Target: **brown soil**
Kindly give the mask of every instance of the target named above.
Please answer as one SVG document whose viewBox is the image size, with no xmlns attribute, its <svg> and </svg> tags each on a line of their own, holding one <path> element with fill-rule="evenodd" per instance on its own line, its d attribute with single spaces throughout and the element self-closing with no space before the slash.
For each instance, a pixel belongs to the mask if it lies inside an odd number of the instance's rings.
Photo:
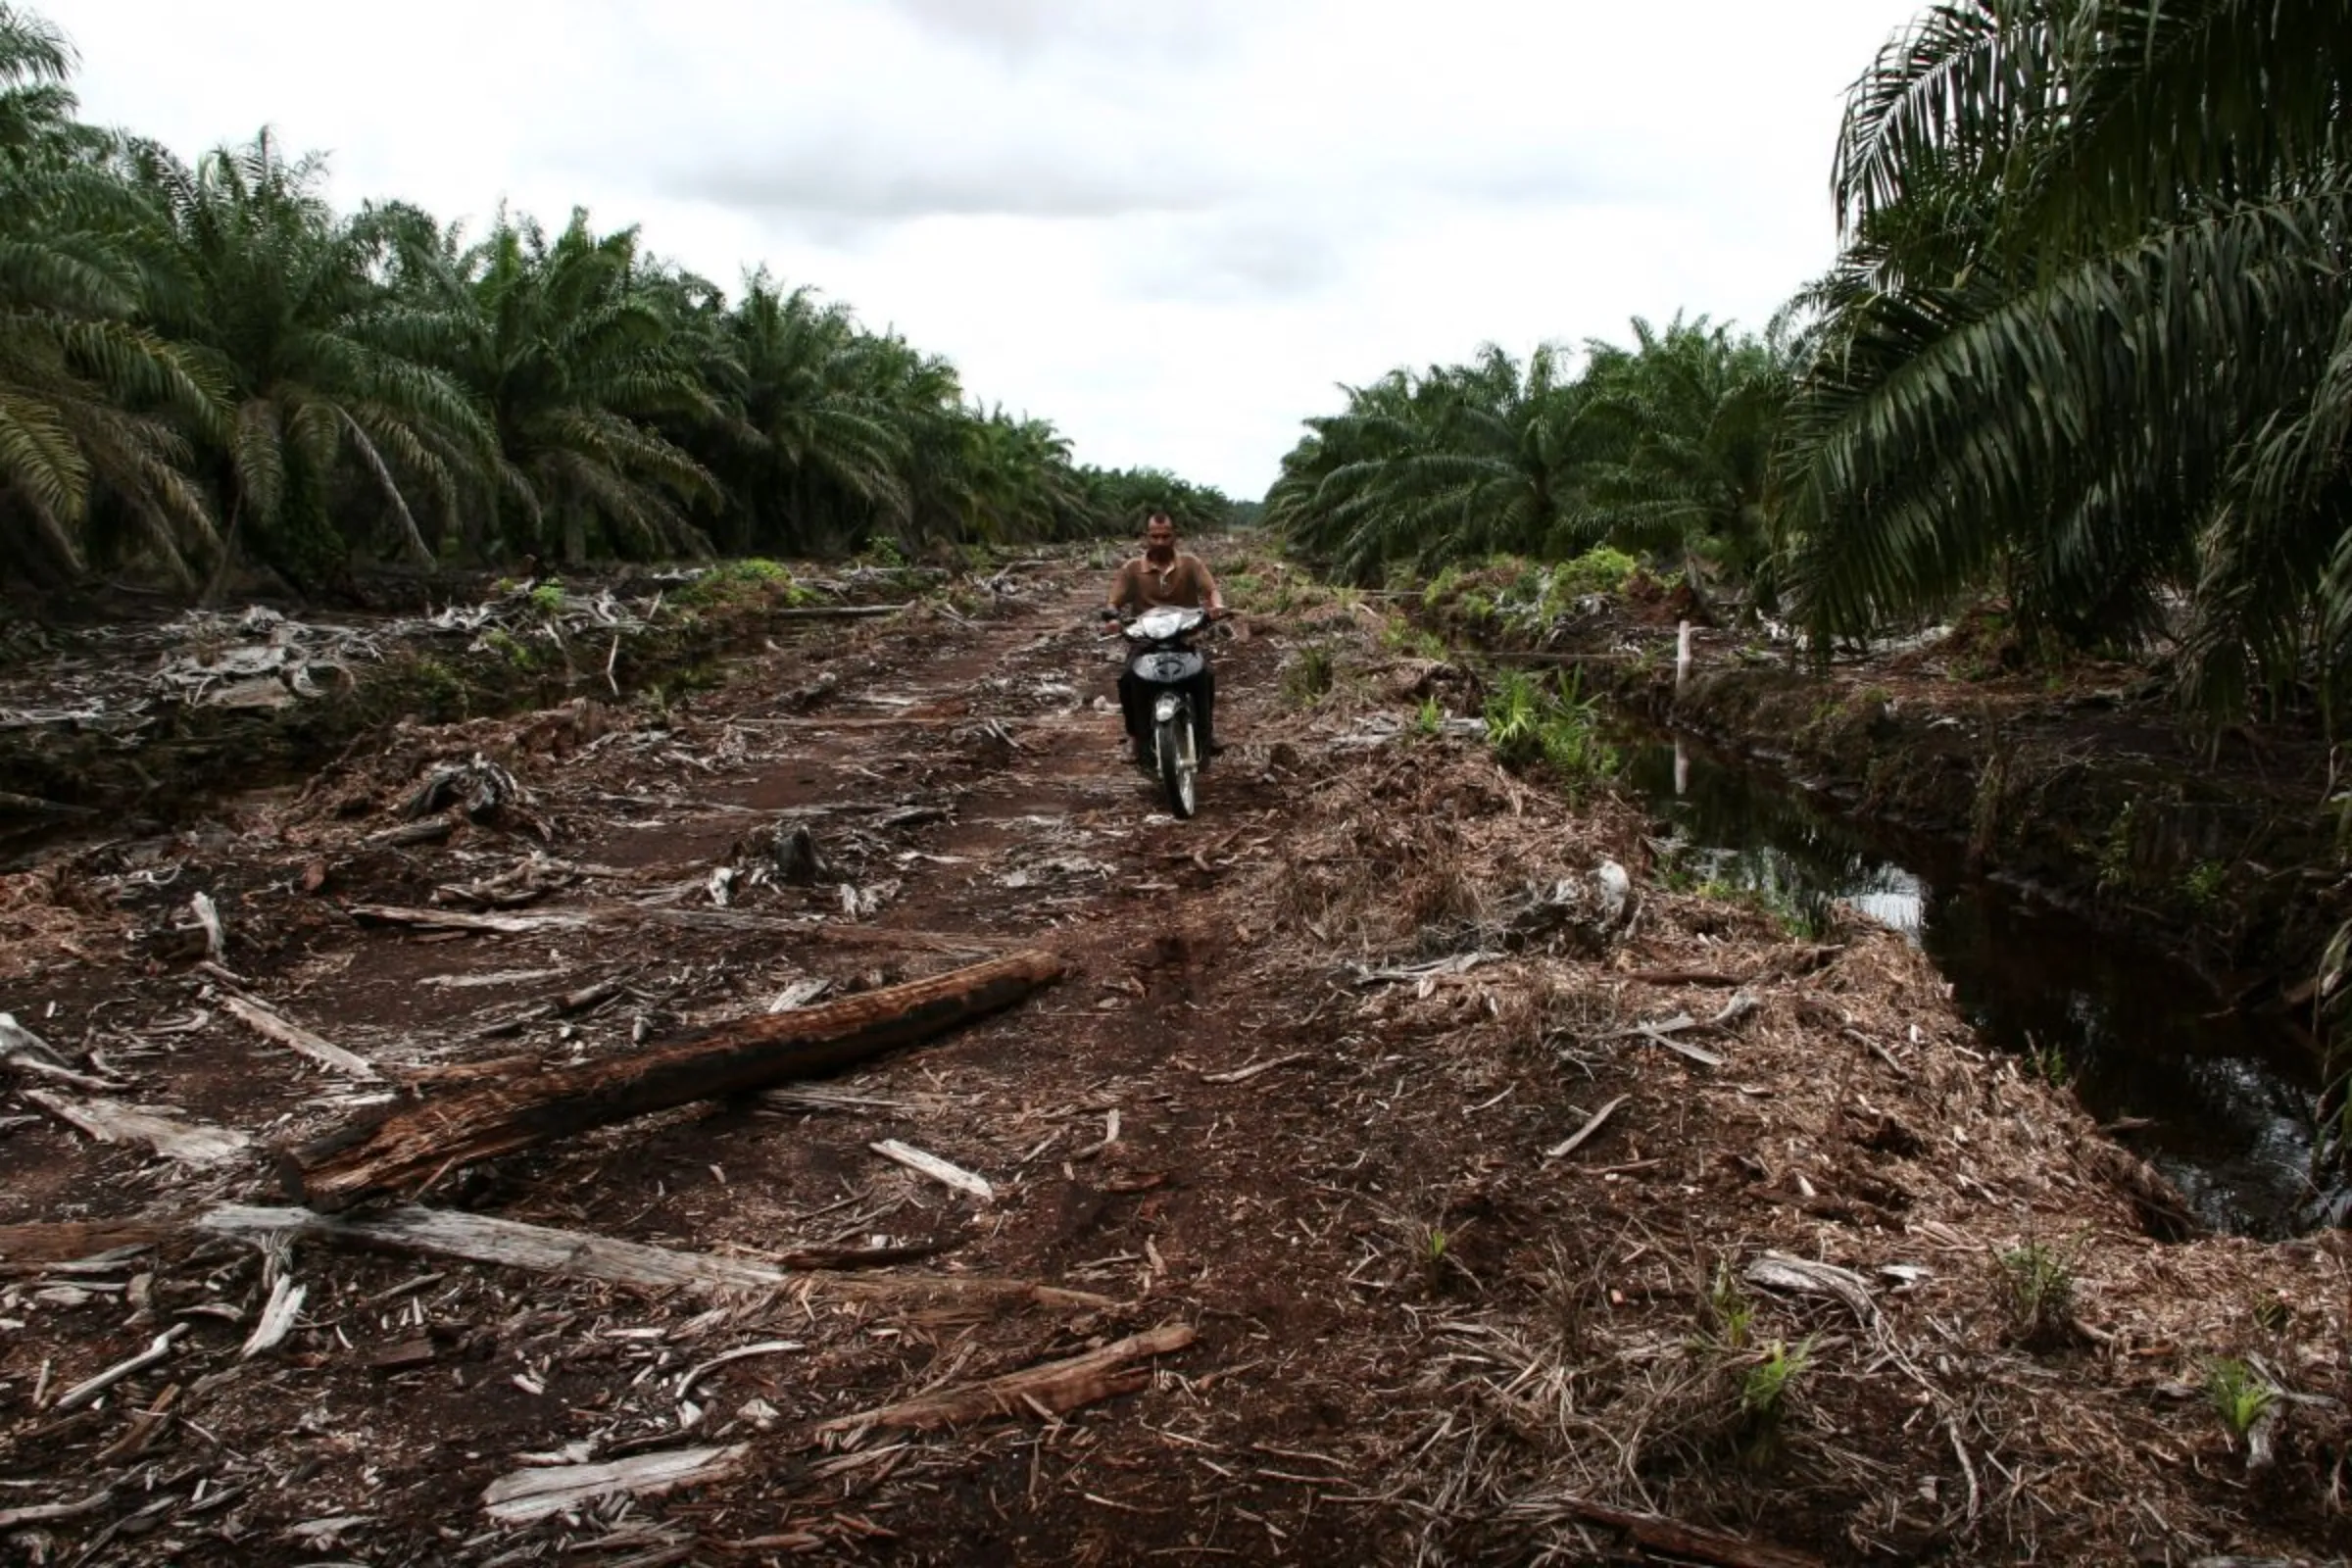
<svg viewBox="0 0 2352 1568">
<path fill-rule="evenodd" d="M 0 1542 L 26 1562 L 728 1563 L 792 1554 L 868 1563 L 1636 1561 L 1672 1535 L 1610 1509 L 1711 1533 L 1665 1560 L 2157 1561 L 2346 1552 L 2347 1254 L 2343 1240 L 2158 1242 L 2167 1195 L 2069 1101 L 1977 1048 L 1924 958 L 1885 932 L 1800 944 L 1756 911 L 1647 885 L 1640 816 L 1502 772 L 1473 742 L 1378 733 L 1443 673 L 1381 660 L 1373 616 L 1303 610 L 1218 650 L 1225 739 L 1194 822 L 1170 822 L 1121 757 L 1106 651 L 1082 619 L 1100 584 L 1064 569 L 1000 614 L 799 628 L 688 703 L 393 730 L 300 789 L 242 799 L 173 837 L 83 847 L 0 883 L 0 1004 L 121 1098 L 284 1145 L 340 1125 L 371 1096 L 243 1030 L 220 1008 L 187 903 L 206 891 L 227 924 L 222 965 L 298 1022 L 386 1067 L 605 1054 L 764 1006 L 798 979 L 861 990 L 957 964 L 954 938 L 1049 947 L 1073 973 L 1019 1008 L 806 1093 L 667 1113 L 444 1178 L 429 1203 L 749 1260 L 818 1247 L 926 1244 L 928 1260 L 737 1297 L 651 1295 L 441 1259 L 176 1239 L 72 1263 L 19 1236 L 0 1270 Z M 264 1152 L 201 1171 L 96 1143 L 19 1099 L 0 1106 L 0 1224 L 179 1218 L 215 1201 L 279 1202 Z M 789 933 L 628 924 L 517 936 L 418 936 L 353 920 L 352 904 L 419 905 L 541 856 L 533 911 L 632 903 L 700 909 L 754 829 L 798 814 L 834 867 L 814 887 L 736 880 L 730 907 L 807 925 Z M 1053 1418 L 1029 1407 L 935 1433 L 818 1438 L 814 1424 L 1051 1360 L 1171 1322 L 1199 1333 L 1139 1389 Z M 514 1526 L 486 1515 L 484 1488 L 522 1465 L 742 1443 L 751 1457 L 732 1479 Z M 513 768 L 534 799 L 437 847 L 370 850 L 433 762 L 479 754 Z M 2270 1464 L 2251 1472 L 2203 1392 L 2222 1356 L 2276 1384 Z M 1282 663 L 1310 635 L 1341 651 L 1339 689 L 1304 711 L 1284 704 Z M 894 1137 L 987 1177 L 998 1196 L 979 1203 L 869 1152 Z M 249 1359 L 238 1354 L 279 1271 L 309 1293 L 292 1336 Z M 593 1009 L 479 1039 L 481 1027 L 608 975 L 628 987 Z M 72 1412 L 56 1396 L 178 1325 L 170 1357 Z M 1076 1312 L 957 1293 L 980 1277 L 1088 1291 L 1117 1303 Z M 1631 1026 L 1717 1014 L 1736 994 L 1754 1006 L 1665 1038 L 1720 1057 L 1708 1067 Z M 1852 1271 L 1801 1290 L 1768 1252 Z M 680 1394 L 684 1372 L 770 1340 L 795 1347 L 725 1363 Z M 1632 871 L 1632 909 L 1610 914 L 1600 865 Z M 2036 1259 L 2070 1280 L 2019 1310 Z M 897 806 L 947 808 L 946 818 L 888 822 Z M 1572 1152 L 1545 1155 L 1615 1104 Z"/>
</svg>

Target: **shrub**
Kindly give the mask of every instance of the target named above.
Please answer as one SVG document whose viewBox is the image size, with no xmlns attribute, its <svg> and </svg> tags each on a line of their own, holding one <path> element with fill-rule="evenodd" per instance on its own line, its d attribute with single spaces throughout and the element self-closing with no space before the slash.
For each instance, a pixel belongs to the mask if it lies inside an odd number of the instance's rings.
<svg viewBox="0 0 2352 1568">
<path fill-rule="evenodd" d="M 1316 643 L 1304 646 L 1282 673 L 1284 697 L 1297 707 L 1311 707 L 1331 692 L 1336 676 L 1336 663 L 1330 649 L 1323 644 Z"/>
<path fill-rule="evenodd" d="M 2072 1253 L 2031 1240 L 1998 1255 L 2004 1300 L 2015 1337 L 2029 1345 L 2049 1346 L 2071 1338 L 2075 1328 L 2075 1259 Z"/>
<path fill-rule="evenodd" d="M 1621 595 L 1642 565 L 1633 556 L 1603 545 L 1559 565 L 1552 574 L 1551 595 L 1563 601 L 1595 593 Z"/>
<path fill-rule="evenodd" d="M 1565 695 L 1552 693 L 1525 671 L 1507 672 L 1485 704 L 1488 740 L 1499 760 L 1512 767 L 1544 762 L 1571 784 L 1614 774 L 1618 766 L 1617 754 L 1600 736 L 1595 709 L 1580 698 L 1573 681 Z"/>
</svg>

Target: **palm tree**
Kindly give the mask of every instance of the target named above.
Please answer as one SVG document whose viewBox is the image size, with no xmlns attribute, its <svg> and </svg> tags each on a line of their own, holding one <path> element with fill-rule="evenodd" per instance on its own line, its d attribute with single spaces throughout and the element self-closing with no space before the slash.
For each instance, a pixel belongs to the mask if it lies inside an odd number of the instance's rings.
<svg viewBox="0 0 2352 1568">
<path fill-rule="evenodd" d="M 727 489 L 729 543 L 797 551 L 862 538 L 876 528 L 902 530 L 911 519 L 911 500 L 904 468 L 910 448 L 897 410 L 870 374 L 859 332 L 847 309 L 818 305 L 811 290 L 778 291 L 764 270 L 749 276 L 743 297 L 723 321 L 727 358 L 712 369 L 741 435 L 723 440 L 724 453 L 709 460 Z"/>
<path fill-rule="evenodd" d="M 981 415 L 975 410 L 963 422 L 962 491 L 965 503 L 963 538 L 989 544 L 1021 543 L 1073 536 L 1082 529 L 1087 508 L 1084 488 L 1070 461 L 1070 442 L 1045 420 L 1007 416 L 1000 407 Z"/>
<path fill-rule="evenodd" d="M 1787 321 L 1775 321 L 1763 337 L 1740 336 L 1702 318 L 1687 323 L 1678 317 L 1662 331 L 1637 318 L 1632 350 L 1591 341 L 1583 385 L 1593 404 L 1592 417 L 1611 424 L 1621 451 L 1592 461 L 1583 471 L 1582 540 L 1656 556 L 1681 555 L 1695 589 L 1702 558 L 1742 583 L 1753 583 L 1767 564 L 1772 545 L 1768 506 L 1771 466 L 1790 380 L 1792 354 Z"/>
<path fill-rule="evenodd" d="M 0 548 L 27 567 L 82 571 L 94 503 L 120 512 L 152 555 L 186 584 L 194 581 L 186 554 L 218 545 L 202 496 L 176 466 L 186 451 L 170 416 L 202 426 L 215 412 L 215 398 L 183 357 L 133 323 L 144 295 L 143 278 L 122 238 L 145 213 L 98 159 L 108 139 L 74 121 L 75 102 L 66 83 L 74 59 L 63 36 L 37 19 L 0 2 Z"/>
<path fill-rule="evenodd" d="M 693 343 L 680 331 L 683 309 L 709 285 L 667 274 L 641 259 L 636 229 L 597 236 L 581 210 L 552 242 L 532 220 L 502 218 L 487 237 L 459 260 L 454 280 L 466 296 L 463 329 L 447 363 L 487 414 L 496 443 L 495 502 L 514 529 L 505 542 L 560 549 L 565 561 L 585 560 L 592 528 L 612 547 L 656 554 L 676 551 L 708 555 L 710 541 L 689 513 L 697 502 L 716 509 L 723 493 L 711 471 L 655 425 L 656 419 L 717 420 L 725 416 L 698 368 Z"/>
<path fill-rule="evenodd" d="M 2025 618 L 2075 640 L 2137 638 L 2164 623 L 2168 596 L 2185 597 L 2183 690 L 2205 711 L 2227 712 L 2294 678 L 2315 641 L 2339 694 L 2352 667 L 2352 489 L 2343 461 L 2352 432 L 2352 13 L 2330 0 L 1976 0 L 1938 7 L 1888 46 L 1850 96 L 1834 180 L 1847 255 L 1813 296 L 1826 318 L 1791 413 L 1785 514 L 1798 594 L 1817 633 L 1851 632 L 1937 610 L 1955 594 L 2001 575 Z"/>
<path fill-rule="evenodd" d="M 1492 344 L 1472 366 L 1433 368 L 1418 377 L 1401 370 L 1350 395 L 1347 413 L 1307 421 L 1313 435 L 1293 454 L 1268 499 L 1267 518 L 1349 578 L 1368 579 L 1391 562 L 1426 566 L 1498 551 L 1552 552 L 1581 547 L 1595 537 L 1597 522 L 1587 510 L 1582 490 L 1585 467 L 1622 450 L 1624 438 L 1610 410 L 1585 384 L 1565 378 L 1559 350 L 1541 345 L 1523 367 Z"/>
<path fill-rule="evenodd" d="M 263 558 L 302 581 L 339 574 L 355 541 L 341 532 L 329 504 L 349 464 L 366 482 L 405 552 L 423 563 L 433 559 L 416 520 L 413 500 L 430 492 L 452 509 L 463 474 L 452 456 L 486 452 L 488 429 L 461 387 L 432 363 L 454 346 L 459 322 L 445 311 L 423 310 L 387 295 L 374 279 L 410 224 L 397 211 L 339 219 L 318 194 L 323 166 L 315 157 L 288 162 L 267 131 L 246 148 L 219 148 L 189 167 L 152 144 L 132 149 L 128 167 L 164 214 L 165 274 L 147 301 L 152 318 L 226 395 L 227 416 L 202 437 L 202 459 L 224 498 L 231 545 L 243 535 Z"/>
</svg>

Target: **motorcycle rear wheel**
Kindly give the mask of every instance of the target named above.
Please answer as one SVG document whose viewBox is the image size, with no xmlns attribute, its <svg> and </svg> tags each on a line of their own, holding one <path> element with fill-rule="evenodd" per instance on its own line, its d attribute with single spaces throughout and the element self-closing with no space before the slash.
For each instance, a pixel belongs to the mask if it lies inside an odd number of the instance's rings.
<svg viewBox="0 0 2352 1568">
<path fill-rule="evenodd" d="M 1156 724 L 1155 751 L 1156 769 L 1168 809 L 1180 820 L 1192 818 L 1197 807 L 1198 745 L 1191 714 L 1188 709 Z"/>
</svg>

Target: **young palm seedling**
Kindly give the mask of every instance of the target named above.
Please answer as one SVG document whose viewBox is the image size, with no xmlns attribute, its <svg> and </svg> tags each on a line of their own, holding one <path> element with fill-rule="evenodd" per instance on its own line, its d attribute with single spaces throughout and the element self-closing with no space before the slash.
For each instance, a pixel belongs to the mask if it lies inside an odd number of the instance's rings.
<svg viewBox="0 0 2352 1568">
<path fill-rule="evenodd" d="M 1754 1305 L 1740 1285 L 1727 1258 L 1719 1261 L 1709 1287 L 1706 1302 L 1713 1343 L 1724 1351 L 1733 1352 L 1743 1350 L 1748 1345 L 1754 1317 Z"/>
<path fill-rule="evenodd" d="M 2247 1446 L 2258 1425 L 2278 1402 L 2278 1391 L 2237 1357 L 2218 1357 L 2208 1362 L 2206 1372 L 2206 1393 L 2234 1446 Z"/>
<path fill-rule="evenodd" d="M 2033 1240 L 1999 1253 L 2001 1286 L 2014 1336 L 2028 1346 L 2047 1348 L 2063 1344 L 2075 1335 L 2075 1258 L 2073 1253 Z"/>
<path fill-rule="evenodd" d="M 1774 1340 L 1749 1369 L 1741 1383 L 1739 1429 L 1741 1461 L 1762 1469 L 1778 1462 L 1785 1449 L 1784 1430 L 1791 1393 L 1807 1367 L 1814 1342 L 1810 1336 L 1793 1348 Z"/>
</svg>

